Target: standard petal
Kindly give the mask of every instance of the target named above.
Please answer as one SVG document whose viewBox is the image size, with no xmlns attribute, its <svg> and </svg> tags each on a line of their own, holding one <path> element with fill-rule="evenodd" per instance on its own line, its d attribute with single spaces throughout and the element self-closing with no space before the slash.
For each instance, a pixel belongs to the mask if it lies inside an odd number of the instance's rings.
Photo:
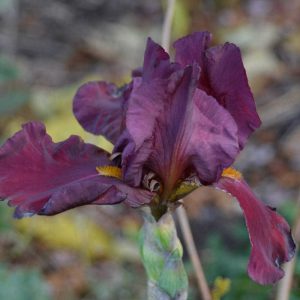
<svg viewBox="0 0 300 300">
<path fill-rule="evenodd" d="M 168 80 L 164 78 L 158 78 L 150 81 L 139 78 L 134 78 L 133 90 L 128 103 L 128 108 L 126 116 L 126 128 L 127 130 L 125 147 L 122 151 L 122 162 L 125 180 L 135 185 L 141 181 L 142 169 L 148 166 L 152 170 L 166 182 L 170 172 L 172 155 L 175 144 L 178 129 L 180 126 L 180 116 L 184 116 L 186 98 L 180 105 L 179 100 L 177 100 L 179 107 L 172 105 L 174 93 L 183 76 L 183 72 L 180 71 L 173 74 Z M 169 115 L 173 113 L 179 117 L 176 121 L 176 116 Z M 189 76 L 191 76 L 191 70 L 189 70 Z"/>
<path fill-rule="evenodd" d="M 191 135 L 189 143 L 190 155 L 192 159 L 193 165 L 196 170 L 200 180 L 204 184 L 208 184 L 214 182 L 220 177 L 222 170 L 232 164 L 239 152 L 237 134 L 237 128 L 235 123 L 231 116 L 213 97 L 209 96 L 200 89 L 196 89 L 193 99 L 194 103 L 194 108 L 190 124 L 190 129 L 186 134 L 191 131 Z"/>
<path fill-rule="evenodd" d="M 145 167 L 156 173 L 164 184 L 165 197 L 169 196 L 178 180 L 182 177 L 186 168 L 196 170 L 202 182 L 206 184 L 216 181 L 221 174 L 223 168 L 231 164 L 239 151 L 236 125 L 230 114 L 214 99 L 196 88 L 199 71 L 198 66 L 194 65 L 173 73 L 168 80 L 157 78 L 151 81 L 144 81 L 140 78 L 134 80 L 133 88 L 129 102 L 126 118 L 126 127 L 128 131 L 128 142 L 123 151 L 123 161 L 124 179 L 133 182 L 140 182 L 141 168 Z"/>
<path fill-rule="evenodd" d="M 123 183 L 116 179 L 99 175 L 96 170 L 96 166 L 108 165 L 110 162 L 106 153 L 94 145 L 86 144 L 77 136 L 72 136 L 64 142 L 53 143 L 50 136 L 46 134 L 44 124 L 37 122 L 33 122 L 23 125 L 23 129 L 10 138 L 0 149 L 0 199 L 7 199 L 9 204 L 16 207 L 15 217 L 20 217 L 32 214 L 54 214 L 76 206 L 93 203 L 100 204 L 114 204 L 126 200 L 130 205 L 129 193 L 134 194 L 133 190 L 128 192 L 129 187 L 123 187 Z M 149 195 L 145 194 L 140 201 L 150 202 Z M 134 197 L 132 205 L 136 206 L 136 201 Z"/>
<path fill-rule="evenodd" d="M 143 67 L 141 71 L 142 76 L 144 81 L 148 81 L 152 80 L 156 78 L 162 79 L 163 78 L 168 78 L 174 71 L 179 69 L 179 65 L 174 63 L 170 63 L 170 59 L 169 56 L 161 46 L 153 41 L 151 38 L 148 38 L 144 56 L 144 62 Z"/>
<path fill-rule="evenodd" d="M 131 90 L 131 84 L 127 85 L 122 88 L 118 88 L 113 84 L 101 81 L 99 82 L 89 82 L 81 86 L 78 90 L 74 98 L 73 105 L 73 112 L 78 121 L 84 129 L 91 133 L 99 135 L 99 134 L 103 135 L 112 142 L 115 142 L 121 131 L 123 115 L 123 111 L 126 100 Z"/>
<path fill-rule="evenodd" d="M 148 139 L 143 142 L 140 147 L 136 147 L 136 144 L 127 130 L 125 130 L 119 139 L 117 144 L 115 145 L 114 152 L 119 153 L 117 152 L 122 152 L 122 166 L 123 178 L 125 182 L 132 186 L 138 186 L 140 185 L 143 172 L 143 168 L 145 163 L 149 157 L 149 156 L 153 150 L 153 139 Z"/>
<path fill-rule="evenodd" d="M 244 214 L 252 248 L 248 268 L 249 276 L 255 281 L 261 284 L 272 284 L 278 281 L 284 276 L 284 272 L 280 267 L 281 264 L 292 259 L 295 253 L 295 245 L 291 235 L 291 230 L 284 218 L 277 214 L 275 210 L 265 205 L 257 199 L 247 184 L 242 178 L 238 179 L 227 177 L 222 177 L 214 186 L 234 196 L 239 202 Z"/>
<path fill-rule="evenodd" d="M 203 69 L 205 56 L 205 52 L 211 40 L 212 35 L 209 32 L 206 31 L 202 32 L 196 32 L 192 34 L 186 36 L 177 40 L 173 45 L 176 51 L 175 60 L 184 67 L 188 65 L 192 65 L 194 62 L 198 63 L 202 70 Z"/>
<path fill-rule="evenodd" d="M 238 127 L 239 143 L 241 149 L 243 148 L 250 134 L 260 126 L 261 122 L 256 110 L 255 104 L 252 93 L 249 86 L 247 76 L 243 64 L 239 48 L 233 44 L 227 43 L 224 45 L 211 48 L 207 51 L 206 60 L 206 67 L 207 81 L 209 84 L 202 87 L 211 95 L 214 96 L 221 105 L 225 107 L 232 116 L 236 122 Z"/>
<path fill-rule="evenodd" d="M 239 48 L 233 44 L 227 43 L 221 46 L 214 47 L 207 49 L 211 38 L 211 34 L 207 32 L 197 32 L 180 39 L 174 43 L 176 52 L 175 61 L 179 63 L 183 66 L 191 65 L 196 61 L 201 68 L 201 75 L 199 79 L 199 88 L 204 90 L 208 94 L 212 96 L 231 114 L 238 126 L 239 145 L 242 150 L 249 136 L 255 129 L 259 127 L 261 123 L 258 115 L 256 111 L 255 103 L 248 82 L 245 70 L 243 64 Z"/>
</svg>

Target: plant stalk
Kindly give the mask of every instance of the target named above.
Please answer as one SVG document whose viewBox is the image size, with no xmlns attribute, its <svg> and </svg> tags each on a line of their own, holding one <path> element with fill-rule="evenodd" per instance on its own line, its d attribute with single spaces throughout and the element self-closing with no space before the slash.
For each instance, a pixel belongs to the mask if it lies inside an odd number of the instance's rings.
<svg viewBox="0 0 300 300">
<path fill-rule="evenodd" d="M 295 269 L 297 257 L 299 242 L 300 244 L 300 189 L 299 192 L 297 202 L 297 215 L 294 224 L 292 232 L 294 233 L 294 239 L 297 247 L 296 248 L 296 252 L 294 258 L 288 263 L 284 266 L 285 275 L 283 279 L 280 281 L 277 292 L 276 300 L 289 300 L 290 296 L 290 293 L 292 285 L 293 277 Z"/>
<path fill-rule="evenodd" d="M 185 210 L 183 206 L 181 206 L 177 208 L 177 213 L 180 226 L 185 242 L 187 250 L 194 268 L 198 286 L 203 300 L 212 300 L 211 295 L 203 269 L 200 258 L 199 258 L 192 234 L 187 215 Z"/>
<path fill-rule="evenodd" d="M 162 46 L 168 53 L 169 49 L 171 36 L 171 34 L 173 19 L 175 5 L 175 1 L 177 0 L 167 0 L 167 7 L 163 25 L 162 32 Z"/>
<path fill-rule="evenodd" d="M 180 207 L 177 210 L 179 221 L 181 228 L 185 241 L 188 252 L 195 270 L 195 272 L 200 293 L 201 293 L 203 300 L 211 300 L 211 294 L 205 277 L 200 259 L 197 253 L 194 241 L 192 235 L 187 216 L 184 208 Z M 162 32 L 162 45 L 165 50 L 169 51 L 170 42 L 173 19 L 175 7 L 175 0 L 167 0 L 167 7 L 163 25 Z"/>
</svg>

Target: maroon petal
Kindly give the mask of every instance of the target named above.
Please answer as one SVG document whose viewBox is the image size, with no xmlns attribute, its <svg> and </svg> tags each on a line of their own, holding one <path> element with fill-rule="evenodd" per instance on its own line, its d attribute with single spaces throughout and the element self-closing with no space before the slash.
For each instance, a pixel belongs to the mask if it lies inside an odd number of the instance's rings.
<svg viewBox="0 0 300 300">
<path fill-rule="evenodd" d="M 226 43 L 225 45 L 207 49 L 212 36 L 207 32 L 198 32 L 180 39 L 173 44 L 176 50 L 176 56 L 175 60 L 183 66 L 190 65 L 197 62 L 201 68 L 201 75 L 199 81 L 199 87 L 215 98 L 232 116 L 237 124 L 238 128 L 239 144 L 242 150 L 249 136 L 255 129 L 259 127 L 261 123 L 257 113 L 254 100 L 248 82 L 245 70 L 242 61 L 240 50 L 233 44 Z"/>
<path fill-rule="evenodd" d="M 183 66 L 191 65 L 195 62 L 198 63 L 201 68 L 204 66 L 205 52 L 211 40 L 212 35 L 209 32 L 205 31 L 203 32 L 196 32 L 177 40 L 173 45 L 176 51 L 175 61 L 179 63 Z"/>
<path fill-rule="evenodd" d="M 114 178 L 102 176 L 97 176 L 89 180 L 79 182 L 71 183 L 63 187 L 53 194 L 39 214 L 44 215 L 52 215 L 57 214 L 69 209 L 79 206 L 90 204 L 102 205 L 107 204 L 115 204 L 123 202 L 134 208 L 142 205 L 147 204 L 151 201 L 153 194 L 145 190 L 130 187 L 119 180 Z"/>
<path fill-rule="evenodd" d="M 197 89 L 193 98 L 194 102 L 194 108 L 190 123 L 190 129 L 186 134 L 191 131 L 191 137 L 188 144 L 190 148 L 193 163 L 195 168 L 202 183 L 207 184 L 217 180 L 221 174 L 223 169 L 231 165 L 239 152 L 237 136 L 237 128 L 235 123 L 231 116 L 213 97 L 209 96 L 201 90 Z"/>
<path fill-rule="evenodd" d="M 202 182 L 209 183 L 216 181 L 224 167 L 232 163 L 239 150 L 238 146 L 236 125 L 229 113 L 212 98 L 202 91 L 196 89 L 199 71 L 198 67 L 194 65 L 173 73 L 168 79 L 160 78 L 150 81 L 145 81 L 140 78 L 134 79 L 133 89 L 128 104 L 126 119 L 126 127 L 128 131 L 128 143 L 123 152 L 123 165 L 125 172 L 125 179 L 131 182 L 140 182 L 141 168 L 146 167 L 156 173 L 163 182 L 167 196 L 186 169 L 191 167 L 196 169 Z"/>
<path fill-rule="evenodd" d="M 136 147 L 136 144 L 127 130 L 126 129 L 118 140 L 117 144 L 115 145 L 114 152 L 122 152 L 122 170 L 125 182 L 132 186 L 139 186 L 141 182 L 142 174 L 144 165 L 153 150 L 153 143 L 152 139 L 148 139 L 142 142 L 142 144 L 138 147 Z"/>
<path fill-rule="evenodd" d="M 237 198 L 244 213 L 252 248 L 248 268 L 249 276 L 255 281 L 261 284 L 272 284 L 278 281 L 284 276 L 284 271 L 279 267 L 282 263 L 287 262 L 292 259 L 295 253 L 295 245 L 291 235 L 291 230 L 284 218 L 277 214 L 275 210 L 265 205 L 257 199 L 249 187 L 243 179 L 236 179 L 223 176 L 215 186 Z"/>
<path fill-rule="evenodd" d="M 99 134 L 103 135 L 112 142 L 114 143 L 119 135 L 120 134 L 123 116 L 123 107 L 130 92 L 132 86 L 128 85 L 122 88 L 118 88 L 113 84 L 101 81 L 99 82 L 89 82 L 81 86 L 78 90 L 74 98 L 73 107 L 74 114 L 78 121 L 84 129 L 91 133 L 99 135 Z"/>
<path fill-rule="evenodd" d="M 141 72 L 144 81 L 148 81 L 152 80 L 156 78 L 167 78 L 175 71 L 179 69 L 179 65 L 174 63 L 170 63 L 169 55 L 165 51 L 160 45 L 156 43 L 150 38 L 148 38 L 144 56 L 144 62 L 143 67 Z"/>
<path fill-rule="evenodd" d="M 98 204 L 113 204 L 126 201 L 136 207 L 139 200 L 141 204 L 151 201 L 149 193 L 127 187 L 119 180 L 115 178 L 100 176 L 96 170 L 96 166 L 109 165 L 110 162 L 106 153 L 94 145 L 86 144 L 77 136 L 72 136 L 64 142 L 53 143 L 50 136 L 46 134 L 44 124 L 37 122 L 32 122 L 23 126 L 22 130 L 17 133 L 0 148 L 0 199 L 7 199 L 9 204 L 16 207 L 16 217 L 34 214 L 54 214 L 76 206 L 93 203 Z M 138 201 L 135 193 L 140 197 Z"/>
<path fill-rule="evenodd" d="M 207 51 L 207 58 L 206 63 L 209 85 L 205 87 L 209 94 L 213 95 L 221 105 L 223 105 L 230 113 L 232 115 L 238 126 L 239 142 L 241 148 L 243 148 L 249 136 L 254 130 L 260 126 L 261 122 L 257 113 L 252 93 L 249 86 L 245 70 L 243 64 L 240 51 L 234 44 L 226 43 L 225 45 L 212 48 Z"/>
</svg>

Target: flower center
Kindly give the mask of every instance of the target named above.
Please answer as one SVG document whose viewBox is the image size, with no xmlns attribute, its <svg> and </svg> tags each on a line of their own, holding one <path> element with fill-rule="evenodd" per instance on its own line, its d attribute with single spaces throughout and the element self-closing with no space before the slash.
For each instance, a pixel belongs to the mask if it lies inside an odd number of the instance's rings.
<svg viewBox="0 0 300 300">
<path fill-rule="evenodd" d="M 143 186 L 152 192 L 156 192 L 160 190 L 162 187 L 160 182 L 157 178 L 155 173 L 154 172 L 150 172 L 145 175 L 144 176 L 142 183 L 143 183 Z"/>
</svg>

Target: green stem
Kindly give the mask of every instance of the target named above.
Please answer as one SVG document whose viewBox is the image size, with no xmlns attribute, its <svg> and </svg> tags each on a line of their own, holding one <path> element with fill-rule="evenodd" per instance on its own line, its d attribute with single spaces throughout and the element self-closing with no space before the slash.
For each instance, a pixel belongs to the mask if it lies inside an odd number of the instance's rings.
<svg viewBox="0 0 300 300">
<path fill-rule="evenodd" d="M 174 221 L 172 215 L 168 212 L 157 221 L 155 219 L 150 213 L 145 213 L 144 220 L 144 225 L 141 231 L 140 248 L 141 256 L 148 278 L 148 300 L 187 300 L 188 281 L 182 260 L 183 251 L 181 243 L 178 237 Z"/>
<path fill-rule="evenodd" d="M 157 221 L 166 213 L 168 209 L 167 205 L 162 203 L 158 203 L 158 204 L 153 205 L 149 208 L 151 208 L 151 212 L 154 217 L 156 220 Z"/>
</svg>

